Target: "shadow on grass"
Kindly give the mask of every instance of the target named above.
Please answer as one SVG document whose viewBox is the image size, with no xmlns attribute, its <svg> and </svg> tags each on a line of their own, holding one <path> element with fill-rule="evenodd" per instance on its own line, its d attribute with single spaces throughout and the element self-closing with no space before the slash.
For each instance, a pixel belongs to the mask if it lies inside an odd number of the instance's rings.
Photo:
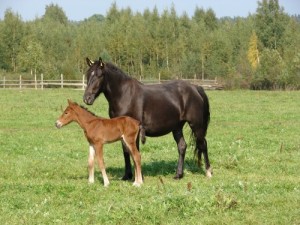
<svg viewBox="0 0 300 225">
<path fill-rule="evenodd" d="M 158 176 L 156 177 L 163 176 L 170 176 L 174 175 L 175 176 L 177 168 L 177 160 L 166 161 L 164 160 L 158 160 L 160 161 L 155 161 L 142 164 L 142 170 L 143 176 L 154 176 L 152 177 Z M 185 160 L 184 168 L 185 172 L 193 173 L 194 174 L 205 175 L 205 171 L 204 170 L 203 165 L 199 168 L 194 160 L 190 159 L 186 159 L 188 160 Z M 107 173 L 110 174 L 110 179 L 115 180 L 121 180 L 121 179 L 124 174 L 124 165 L 120 164 L 120 166 L 116 167 L 111 167 L 111 166 L 106 168 Z M 88 170 L 86 170 L 86 175 L 82 175 L 74 176 L 76 175 L 68 176 L 69 179 L 76 180 L 84 180 L 88 181 Z M 95 164 L 95 180 L 102 182 L 103 182 L 102 177 L 102 175 L 97 166 Z M 134 173 L 134 168 L 132 164 L 132 170 Z"/>
<path fill-rule="evenodd" d="M 164 176 L 173 175 L 175 176 L 177 168 L 177 160 L 170 161 L 160 160 L 159 161 L 155 161 L 147 163 L 142 163 L 142 172 L 144 176 Z M 192 173 L 205 174 L 203 167 L 199 168 L 194 160 L 187 159 L 185 162 L 184 166 L 184 170 L 189 172 Z M 119 167 L 109 167 L 105 170 L 109 173 L 116 178 L 121 178 L 124 174 L 124 165 L 120 165 Z M 134 171 L 133 165 L 132 167 L 132 171 Z"/>
</svg>

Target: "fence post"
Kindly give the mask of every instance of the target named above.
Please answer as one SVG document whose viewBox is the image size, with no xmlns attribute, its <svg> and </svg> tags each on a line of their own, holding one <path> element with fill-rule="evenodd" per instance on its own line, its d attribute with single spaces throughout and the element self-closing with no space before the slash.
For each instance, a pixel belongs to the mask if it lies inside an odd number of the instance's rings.
<svg viewBox="0 0 300 225">
<path fill-rule="evenodd" d="M 20 74 L 19 83 L 19 87 L 21 90 L 22 86 L 22 76 Z"/>
<path fill-rule="evenodd" d="M 159 71 L 159 85 L 161 82 L 161 76 Z"/>
<path fill-rule="evenodd" d="M 43 91 L 44 86 L 43 85 L 43 72 L 41 75 L 41 88 Z"/>
<path fill-rule="evenodd" d="M 63 74 L 61 74 L 61 88 L 63 88 Z"/>
<path fill-rule="evenodd" d="M 34 77 L 35 89 L 37 89 L 37 80 L 36 73 Z"/>
<path fill-rule="evenodd" d="M 3 78 L 3 88 L 5 88 L 5 84 L 6 80 L 5 75 Z"/>
<path fill-rule="evenodd" d="M 82 84 L 82 90 L 86 89 L 85 88 L 85 75 L 83 73 Z"/>
</svg>

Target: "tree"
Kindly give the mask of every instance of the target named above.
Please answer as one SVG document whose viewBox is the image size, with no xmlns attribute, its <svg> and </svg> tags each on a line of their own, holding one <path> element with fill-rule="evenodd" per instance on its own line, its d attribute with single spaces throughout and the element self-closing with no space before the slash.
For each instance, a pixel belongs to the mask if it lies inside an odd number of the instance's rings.
<svg viewBox="0 0 300 225">
<path fill-rule="evenodd" d="M 9 9 L 5 11 L 4 22 L 2 29 L 2 36 L 3 40 L 2 41 L 6 44 L 2 45 L 2 56 L 5 62 L 4 64 L 6 68 L 15 72 L 17 71 L 17 56 L 20 50 L 20 47 L 22 39 L 25 33 L 24 25 L 19 15 L 14 13 Z"/>
<path fill-rule="evenodd" d="M 262 53 L 260 63 L 258 67 L 256 72 L 255 77 L 251 85 L 253 89 L 275 89 L 279 87 L 282 87 L 282 84 L 285 85 L 285 81 L 283 81 L 284 62 L 283 61 L 278 51 L 273 49 L 267 49 L 266 47 Z"/>
<path fill-rule="evenodd" d="M 23 47 L 18 56 L 18 60 L 22 68 L 26 71 L 31 71 L 31 74 L 35 74 L 38 72 L 43 72 L 43 68 L 44 60 L 45 59 L 42 46 L 38 41 L 31 39 L 28 40 L 24 39 L 23 43 Z"/>
<path fill-rule="evenodd" d="M 265 48 L 275 49 L 279 49 L 284 47 L 282 44 L 282 37 L 284 33 L 287 24 L 287 20 L 288 16 L 284 13 L 284 9 L 279 6 L 278 0 L 263 0 L 258 2 L 258 7 L 256 11 L 255 21 L 256 29 L 256 33 L 259 39 L 262 43 Z"/>
<path fill-rule="evenodd" d="M 44 13 L 43 19 L 47 19 L 59 22 L 61 24 L 67 25 L 68 21 L 68 19 L 65 13 L 61 7 L 60 7 L 56 4 L 51 3 L 51 4 L 46 6 L 45 11 L 45 15 Z"/>
<path fill-rule="evenodd" d="M 250 38 L 249 47 L 247 55 L 249 61 L 251 65 L 253 70 L 257 70 L 256 69 L 259 63 L 259 58 L 258 43 L 258 39 L 256 35 L 255 31 L 253 31 L 251 36 Z"/>
</svg>

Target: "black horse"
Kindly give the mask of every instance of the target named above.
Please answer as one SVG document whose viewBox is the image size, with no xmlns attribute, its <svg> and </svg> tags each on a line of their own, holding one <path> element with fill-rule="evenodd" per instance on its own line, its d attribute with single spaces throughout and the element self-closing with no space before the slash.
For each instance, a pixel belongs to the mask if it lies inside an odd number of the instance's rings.
<svg viewBox="0 0 300 225">
<path fill-rule="evenodd" d="M 171 81 L 166 83 L 153 85 L 145 85 L 127 75 L 117 67 L 110 63 L 104 63 L 101 58 L 93 63 L 89 58 L 85 58 L 89 67 L 87 74 L 87 86 L 84 94 L 83 101 L 90 106 L 98 96 L 103 92 L 109 104 L 109 115 L 111 118 L 124 115 L 132 117 L 140 121 L 145 131 L 146 136 L 155 137 L 164 135 L 172 132 L 174 138 L 177 144 L 179 156 L 178 166 L 175 179 L 179 179 L 183 177 L 183 168 L 186 149 L 187 146 L 183 134 L 183 125 L 187 122 L 191 128 L 195 141 L 195 154 L 197 154 L 199 164 L 202 152 L 204 156 L 207 177 L 211 177 L 212 172 L 209 161 L 207 150 L 207 143 L 205 138 L 210 118 L 209 103 L 208 98 L 202 87 L 190 84 L 184 81 L 180 80 Z M 123 144 L 123 150 L 125 161 L 125 174 L 123 180 L 132 179 L 132 174 L 129 154 Z"/>
</svg>

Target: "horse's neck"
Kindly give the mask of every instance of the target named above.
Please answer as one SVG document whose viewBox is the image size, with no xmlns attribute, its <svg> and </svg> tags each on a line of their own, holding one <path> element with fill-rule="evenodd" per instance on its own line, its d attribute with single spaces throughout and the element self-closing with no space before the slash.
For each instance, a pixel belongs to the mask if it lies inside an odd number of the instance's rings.
<svg viewBox="0 0 300 225">
<path fill-rule="evenodd" d="M 103 92 L 108 101 L 110 102 L 110 100 L 116 100 L 122 97 L 122 90 L 124 87 L 125 86 L 129 85 L 130 82 L 128 82 L 131 78 L 128 76 L 124 74 L 112 73 L 114 74 L 107 74 L 106 82 L 104 91 Z"/>
</svg>

